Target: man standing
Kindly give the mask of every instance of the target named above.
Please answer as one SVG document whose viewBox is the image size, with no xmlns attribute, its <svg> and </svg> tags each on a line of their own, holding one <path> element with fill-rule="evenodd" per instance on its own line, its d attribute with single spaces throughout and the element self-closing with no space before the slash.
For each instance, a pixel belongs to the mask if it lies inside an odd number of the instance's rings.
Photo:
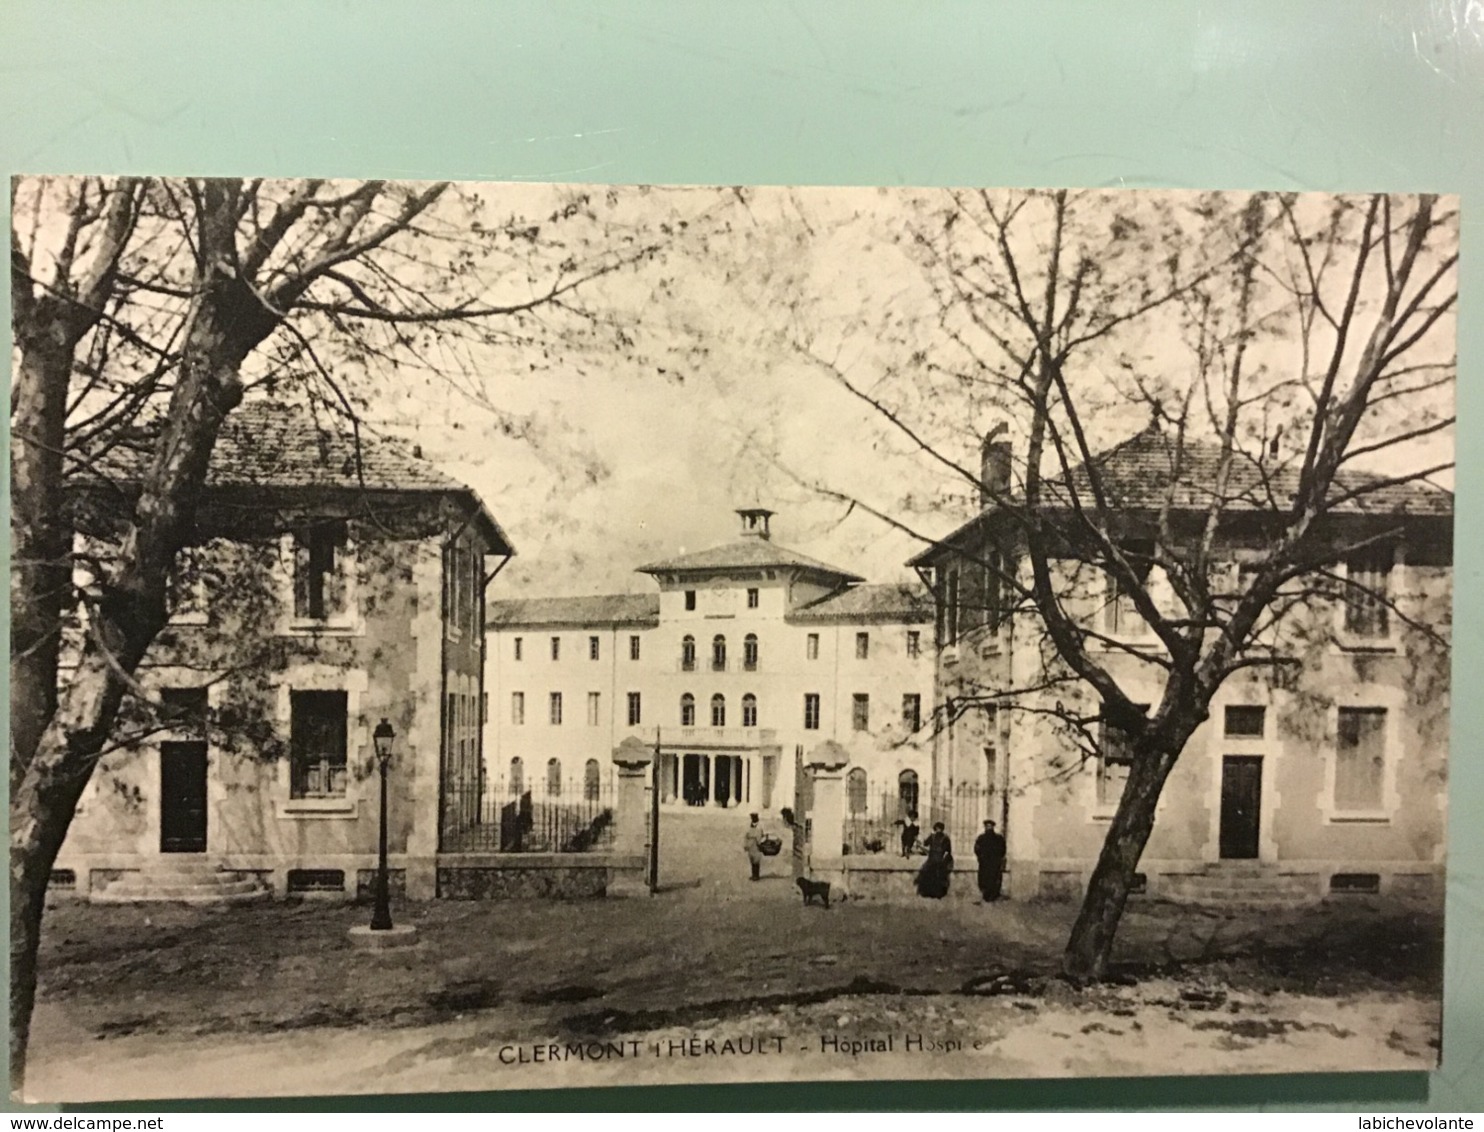
<svg viewBox="0 0 1484 1132">
<path fill-rule="evenodd" d="M 759 817 L 758 813 L 751 813 L 750 818 L 750 824 L 744 835 L 743 848 L 749 860 L 751 869 L 751 880 L 757 882 L 760 878 L 760 868 L 763 856 L 761 847 L 762 833 L 759 824 Z"/>
<path fill-rule="evenodd" d="M 978 865 L 978 885 L 985 902 L 995 902 L 1001 896 L 1002 876 L 1006 853 L 1006 840 L 996 829 L 996 823 L 992 820 L 985 820 L 983 833 L 979 835 L 974 844 L 974 850 Z"/>
</svg>

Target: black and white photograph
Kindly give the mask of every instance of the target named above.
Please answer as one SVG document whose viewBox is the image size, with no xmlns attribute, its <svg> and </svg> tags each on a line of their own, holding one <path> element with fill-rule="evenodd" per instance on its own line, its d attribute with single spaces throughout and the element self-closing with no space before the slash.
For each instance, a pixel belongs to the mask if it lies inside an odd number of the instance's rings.
<svg viewBox="0 0 1484 1132">
<path fill-rule="evenodd" d="M 36 175 L 11 183 L 11 1089 L 28 1103 L 287 1097 L 776 1081 L 1083 1078 L 1430 1070 L 1440 1061 L 1450 692 L 1459 201 L 1450 195 L 1112 189 L 691 186 Z"/>
</svg>

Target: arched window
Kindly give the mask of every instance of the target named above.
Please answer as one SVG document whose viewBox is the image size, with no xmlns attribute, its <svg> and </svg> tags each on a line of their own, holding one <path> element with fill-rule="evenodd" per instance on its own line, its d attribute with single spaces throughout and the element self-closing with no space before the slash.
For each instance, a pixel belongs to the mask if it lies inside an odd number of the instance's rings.
<svg viewBox="0 0 1484 1132">
<path fill-rule="evenodd" d="M 518 796 L 524 792 L 524 784 L 523 761 L 520 757 L 514 757 L 510 760 L 509 789 L 511 796 Z"/>
<path fill-rule="evenodd" d="M 685 635 L 682 641 L 682 647 L 681 666 L 683 671 L 694 671 L 696 664 L 696 645 L 694 637 L 690 635 Z"/>
<path fill-rule="evenodd" d="M 903 815 L 916 815 L 918 811 L 919 797 L 919 783 L 917 774 L 913 769 L 902 770 L 898 777 L 898 793 L 899 807 Z"/>
<path fill-rule="evenodd" d="M 562 787 L 561 774 L 561 764 L 558 758 L 550 758 L 547 764 L 546 786 L 548 796 L 555 797 L 560 796 Z"/>
<path fill-rule="evenodd" d="M 584 772 L 584 799 L 588 801 L 597 801 L 600 794 L 600 765 L 597 759 L 590 759 L 586 761 Z"/>
<path fill-rule="evenodd" d="M 718 634 L 713 638 L 712 647 L 712 670 L 717 671 L 724 671 L 726 667 L 726 641 L 723 635 Z"/>
<path fill-rule="evenodd" d="M 851 768 L 847 776 L 847 793 L 848 811 L 852 814 L 864 814 L 868 808 L 868 778 L 866 770 L 861 767 Z"/>
<path fill-rule="evenodd" d="M 744 668 L 748 671 L 756 671 L 758 664 L 758 637 L 754 634 L 747 634 L 744 640 Z"/>
<path fill-rule="evenodd" d="M 726 709 L 725 704 L 725 697 L 719 693 L 713 696 L 711 700 L 711 723 L 713 727 L 721 727 L 725 726 Z"/>
<path fill-rule="evenodd" d="M 695 698 L 691 693 L 686 693 L 681 696 L 680 707 L 681 727 L 695 727 Z"/>
<path fill-rule="evenodd" d="M 755 695 L 748 693 L 742 697 L 742 726 L 749 727 L 757 727 L 757 700 Z"/>
</svg>

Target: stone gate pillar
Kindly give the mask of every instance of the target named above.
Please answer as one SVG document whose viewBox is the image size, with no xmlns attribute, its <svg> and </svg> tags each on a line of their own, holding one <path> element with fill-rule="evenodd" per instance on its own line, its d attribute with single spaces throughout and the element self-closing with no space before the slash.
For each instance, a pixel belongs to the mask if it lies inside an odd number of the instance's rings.
<svg viewBox="0 0 1484 1132">
<path fill-rule="evenodd" d="M 810 752 L 805 764 L 813 779 L 813 806 L 811 812 L 810 869 L 814 879 L 827 881 L 844 895 L 848 895 L 849 887 L 844 850 L 846 805 L 845 773 L 849 763 L 849 754 L 842 745 L 828 739 Z"/>
<path fill-rule="evenodd" d="M 638 737 L 630 736 L 622 741 L 611 753 L 617 770 L 617 784 L 614 805 L 614 838 L 608 888 L 609 895 L 630 895 L 646 893 L 645 874 L 648 837 L 649 809 L 647 793 L 648 771 L 654 759 L 654 751 Z"/>
</svg>

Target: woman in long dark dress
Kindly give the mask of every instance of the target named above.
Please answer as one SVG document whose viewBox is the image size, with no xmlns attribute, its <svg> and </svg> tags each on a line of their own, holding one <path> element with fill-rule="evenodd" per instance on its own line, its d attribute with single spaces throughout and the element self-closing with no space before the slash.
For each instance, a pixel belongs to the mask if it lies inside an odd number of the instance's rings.
<svg viewBox="0 0 1484 1132">
<path fill-rule="evenodd" d="M 953 861 L 951 841 L 945 831 L 942 822 L 934 824 L 933 831 L 923 842 L 928 857 L 917 874 L 916 885 L 919 895 L 926 898 L 941 899 L 948 894 Z"/>
</svg>

